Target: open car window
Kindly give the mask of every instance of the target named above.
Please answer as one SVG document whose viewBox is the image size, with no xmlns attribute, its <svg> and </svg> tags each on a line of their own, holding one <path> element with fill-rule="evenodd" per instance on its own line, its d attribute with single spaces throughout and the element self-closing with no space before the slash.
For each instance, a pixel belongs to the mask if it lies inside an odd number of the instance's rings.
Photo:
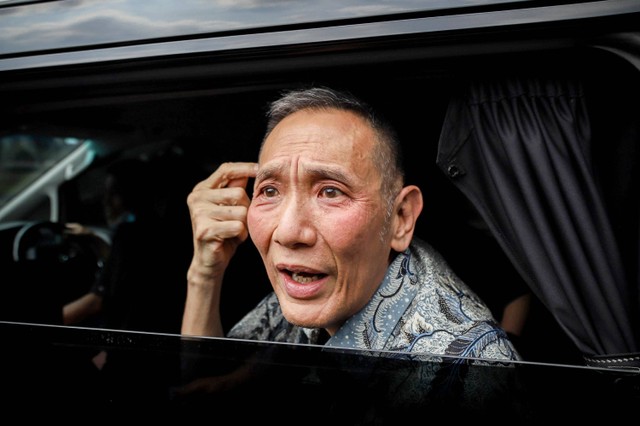
<svg viewBox="0 0 640 426">
<path fill-rule="evenodd" d="M 238 352 L 267 367 L 269 381 L 276 373 L 292 378 L 291 385 L 320 399 L 334 392 L 346 397 L 361 392 L 369 397 L 363 406 L 385 419 L 405 415 L 383 402 L 377 391 L 394 389 L 407 372 L 428 377 L 443 364 L 472 374 L 505 373 L 510 411 L 532 402 L 534 419 L 547 421 L 544 405 L 562 408 L 564 395 L 578 395 L 565 406 L 582 410 L 578 419 L 598 414 L 597 397 L 622 413 L 638 399 L 637 372 L 640 350 L 638 161 L 640 96 L 640 4 L 634 0 L 540 2 L 522 1 L 388 2 L 344 2 L 334 8 L 308 2 L 234 3 L 197 1 L 199 9 L 180 3 L 180 19 L 156 5 L 154 14 L 136 13 L 134 2 L 0 2 L 0 80 L 0 298 L 0 334 L 13 344 L 3 368 L 22 358 L 25 371 L 10 375 L 20 390 L 40 372 L 54 384 L 70 373 L 69 390 L 83 400 L 84 373 L 100 375 L 93 358 L 103 351 L 129 353 L 135 361 L 155 359 L 141 377 L 120 377 L 96 401 L 102 408 L 112 396 L 127 403 L 142 383 L 151 400 L 189 406 L 211 403 L 208 393 L 178 401 L 177 389 L 191 379 L 226 374 Z M 373 105 L 395 125 L 404 148 L 408 182 L 422 187 L 426 203 L 415 233 L 436 248 L 500 319 L 508 301 L 524 296 L 531 299 L 527 323 L 513 339 L 525 361 L 506 366 L 469 367 L 465 360 L 413 359 L 383 353 L 363 360 L 360 352 L 335 355 L 322 348 L 179 336 L 187 272 L 193 249 L 186 197 L 194 186 L 226 161 L 255 161 L 265 127 L 264 106 L 284 90 L 312 83 L 348 90 Z M 125 273 L 138 284 L 117 311 L 127 320 L 107 329 L 99 316 L 70 326 L 63 323 L 62 307 L 93 289 L 115 243 L 103 207 L 107 169 L 121 159 L 143 159 L 149 166 L 134 174 L 135 181 L 154 182 L 138 195 L 155 211 L 154 233 L 145 246 L 123 244 L 138 255 L 137 269 Z M 257 252 L 249 240 L 239 247 L 227 273 L 221 312 L 226 331 L 272 290 Z M 36 353 L 48 353 L 62 369 L 33 369 Z M 525 395 L 514 390 L 513 371 L 526 377 Z M 350 417 L 342 399 L 330 397 L 336 413 Z M 71 236 L 66 224 L 81 224 L 91 233 Z M 68 355 L 82 358 L 82 372 L 66 364 Z M 247 391 L 262 393 L 267 382 L 259 381 Z M 370 368 L 383 370 L 372 383 Z M 184 359 L 204 360 L 184 366 Z M 444 391 L 444 381 L 433 388 Z M 234 399 L 233 389 L 223 399 Z"/>
</svg>

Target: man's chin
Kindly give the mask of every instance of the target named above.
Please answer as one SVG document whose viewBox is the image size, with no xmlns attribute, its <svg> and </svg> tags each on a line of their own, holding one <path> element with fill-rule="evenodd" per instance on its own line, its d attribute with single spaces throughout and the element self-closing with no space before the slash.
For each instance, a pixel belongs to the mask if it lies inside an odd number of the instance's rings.
<svg viewBox="0 0 640 426">
<path fill-rule="evenodd" d="M 281 304 L 282 311 L 285 318 L 290 323 L 299 327 L 312 328 L 325 328 L 327 324 L 322 320 L 322 316 L 314 311 L 313 307 L 312 307 L 307 304 L 302 304 L 295 306 L 284 306 Z"/>
</svg>

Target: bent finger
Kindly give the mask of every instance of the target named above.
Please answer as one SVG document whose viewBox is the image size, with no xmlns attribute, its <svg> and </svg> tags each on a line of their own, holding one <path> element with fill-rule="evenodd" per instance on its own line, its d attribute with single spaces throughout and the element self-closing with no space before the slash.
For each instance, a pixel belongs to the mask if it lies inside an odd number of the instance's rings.
<svg viewBox="0 0 640 426">
<path fill-rule="evenodd" d="M 197 184 L 194 190 L 207 188 L 212 189 L 230 187 L 246 187 L 248 180 L 256 175 L 258 167 L 258 163 L 248 162 L 227 162 L 221 164 L 207 179 Z"/>
</svg>

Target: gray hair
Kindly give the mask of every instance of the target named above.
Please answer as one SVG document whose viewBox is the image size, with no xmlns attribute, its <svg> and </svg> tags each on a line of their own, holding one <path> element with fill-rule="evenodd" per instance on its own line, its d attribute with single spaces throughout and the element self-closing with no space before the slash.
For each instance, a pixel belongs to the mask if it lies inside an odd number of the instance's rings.
<svg viewBox="0 0 640 426">
<path fill-rule="evenodd" d="M 270 104 L 267 113 L 267 127 L 263 142 L 277 125 L 286 117 L 298 111 L 306 109 L 319 110 L 335 109 L 349 111 L 356 114 L 367 122 L 375 132 L 378 149 L 373 150 L 374 155 L 373 160 L 382 178 L 382 195 L 387 201 L 387 222 L 391 215 L 393 204 L 396 196 L 404 184 L 404 171 L 402 163 L 402 152 L 396 132 L 390 124 L 380 116 L 366 103 L 347 92 L 339 91 L 325 87 L 314 87 L 303 89 L 298 89 L 285 92 L 277 99 Z"/>
</svg>

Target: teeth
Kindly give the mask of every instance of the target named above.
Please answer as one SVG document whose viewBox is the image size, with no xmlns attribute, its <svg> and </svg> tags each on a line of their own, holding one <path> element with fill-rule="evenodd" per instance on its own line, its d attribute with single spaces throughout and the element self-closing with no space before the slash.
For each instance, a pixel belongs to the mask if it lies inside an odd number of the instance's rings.
<svg viewBox="0 0 640 426">
<path fill-rule="evenodd" d="M 292 273 L 292 278 L 296 281 L 303 284 L 312 282 L 320 278 L 318 275 L 304 275 L 300 273 Z"/>
</svg>

